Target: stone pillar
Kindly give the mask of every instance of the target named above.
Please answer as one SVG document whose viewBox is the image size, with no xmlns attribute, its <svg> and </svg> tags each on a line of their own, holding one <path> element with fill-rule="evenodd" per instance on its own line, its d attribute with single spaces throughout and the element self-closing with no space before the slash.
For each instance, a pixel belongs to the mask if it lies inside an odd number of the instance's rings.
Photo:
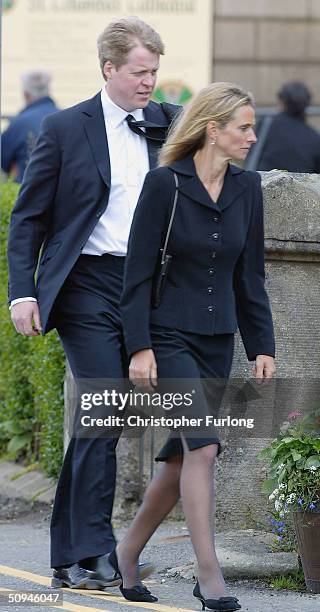
<svg viewBox="0 0 320 612">
<path fill-rule="evenodd" d="M 292 397 L 285 404 L 292 410 L 298 410 L 309 395 L 314 400 L 313 379 L 319 378 L 320 348 L 320 175 L 296 174 L 275 170 L 262 175 L 265 217 L 266 285 L 272 308 L 276 339 L 277 377 L 292 379 L 292 385 L 288 383 L 288 391 Z M 217 523 L 221 528 L 253 527 L 267 520 L 266 496 L 260 492 L 262 482 L 265 476 L 265 468 L 263 462 L 257 459 L 257 453 L 266 445 L 267 440 L 260 437 L 227 441 L 217 469 Z M 232 376 L 249 376 L 251 367 L 247 361 L 239 336 L 237 336 Z"/>
</svg>

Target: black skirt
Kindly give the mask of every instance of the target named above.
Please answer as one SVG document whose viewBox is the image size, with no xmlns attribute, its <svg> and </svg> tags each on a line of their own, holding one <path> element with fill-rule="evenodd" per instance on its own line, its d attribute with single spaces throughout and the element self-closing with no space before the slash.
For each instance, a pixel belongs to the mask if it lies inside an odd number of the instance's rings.
<svg viewBox="0 0 320 612">
<path fill-rule="evenodd" d="M 214 336 L 201 335 L 160 326 L 152 325 L 151 329 L 152 341 L 157 363 L 159 388 L 164 387 L 166 391 L 171 385 L 171 391 L 177 392 L 181 395 L 192 392 L 192 405 L 187 408 L 185 406 L 171 410 L 165 415 L 178 419 L 184 416 L 189 423 L 191 419 L 199 419 L 203 425 L 192 427 L 183 425 L 178 429 L 172 429 L 168 439 L 156 457 L 155 461 L 165 461 L 173 456 L 183 454 L 183 448 L 181 436 L 183 436 L 190 450 L 213 444 L 219 444 L 218 455 L 221 451 L 220 439 L 213 425 L 204 425 L 213 416 L 217 414 L 221 403 L 231 369 L 234 349 L 234 334 L 221 334 Z"/>
</svg>

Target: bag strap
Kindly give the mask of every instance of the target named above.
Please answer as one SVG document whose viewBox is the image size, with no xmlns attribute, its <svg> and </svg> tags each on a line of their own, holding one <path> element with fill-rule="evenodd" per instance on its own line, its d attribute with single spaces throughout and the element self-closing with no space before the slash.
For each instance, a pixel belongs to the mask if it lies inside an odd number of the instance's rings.
<svg viewBox="0 0 320 612">
<path fill-rule="evenodd" d="M 162 253 L 161 262 L 162 265 L 165 261 L 167 248 L 170 236 L 172 226 L 175 214 L 176 207 L 178 198 L 178 189 L 179 185 L 178 178 L 175 172 L 174 171 L 175 188 L 175 192 L 172 210 L 169 223 L 165 241 Z"/>
</svg>

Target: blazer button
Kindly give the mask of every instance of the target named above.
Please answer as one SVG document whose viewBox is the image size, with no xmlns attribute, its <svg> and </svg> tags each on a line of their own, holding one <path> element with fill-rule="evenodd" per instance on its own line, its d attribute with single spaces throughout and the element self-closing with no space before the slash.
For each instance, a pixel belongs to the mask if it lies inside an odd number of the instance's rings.
<svg viewBox="0 0 320 612">
<path fill-rule="evenodd" d="M 101 217 L 102 213 L 102 211 L 98 211 L 96 214 L 97 219 L 98 218 Z"/>
<path fill-rule="evenodd" d="M 216 253 L 214 250 L 212 253 L 212 258 L 215 258 L 216 257 Z"/>
<path fill-rule="evenodd" d="M 211 268 L 207 271 L 210 273 L 208 274 L 212 276 L 214 274 L 214 270 L 215 269 Z"/>
<path fill-rule="evenodd" d="M 208 306 L 207 310 L 208 310 L 209 313 L 213 313 L 214 309 L 213 306 Z"/>
<path fill-rule="evenodd" d="M 211 294 L 213 293 L 213 287 L 208 287 L 208 293 Z"/>
<path fill-rule="evenodd" d="M 212 220 L 217 223 L 220 221 L 220 218 L 216 216 L 212 218 Z"/>
<path fill-rule="evenodd" d="M 213 240 L 218 240 L 219 238 L 219 234 L 217 233 L 213 233 L 211 236 Z"/>
</svg>

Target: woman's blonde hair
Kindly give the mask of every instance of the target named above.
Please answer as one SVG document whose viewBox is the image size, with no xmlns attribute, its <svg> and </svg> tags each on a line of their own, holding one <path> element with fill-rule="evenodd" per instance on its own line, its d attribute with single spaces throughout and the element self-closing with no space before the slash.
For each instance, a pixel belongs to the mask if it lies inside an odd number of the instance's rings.
<svg viewBox="0 0 320 612">
<path fill-rule="evenodd" d="M 161 150 L 159 158 L 159 165 L 162 166 L 168 165 L 177 160 L 181 159 L 190 153 L 194 153 L 203 147 L 205 142 L 206 128 L 209 121 L 216 121 L 220 128 L 225 127 L 228 122 L 232 119 L 235 111 L 240 107 L 247 105 L 254 106 L 254 100 L 252 95 L 240 86 L 227 82 L 215 82 L 204 88 L 198 93 L 184 109 L 172 126 L 170 130 L 168 138 Z"/>
</svg>

